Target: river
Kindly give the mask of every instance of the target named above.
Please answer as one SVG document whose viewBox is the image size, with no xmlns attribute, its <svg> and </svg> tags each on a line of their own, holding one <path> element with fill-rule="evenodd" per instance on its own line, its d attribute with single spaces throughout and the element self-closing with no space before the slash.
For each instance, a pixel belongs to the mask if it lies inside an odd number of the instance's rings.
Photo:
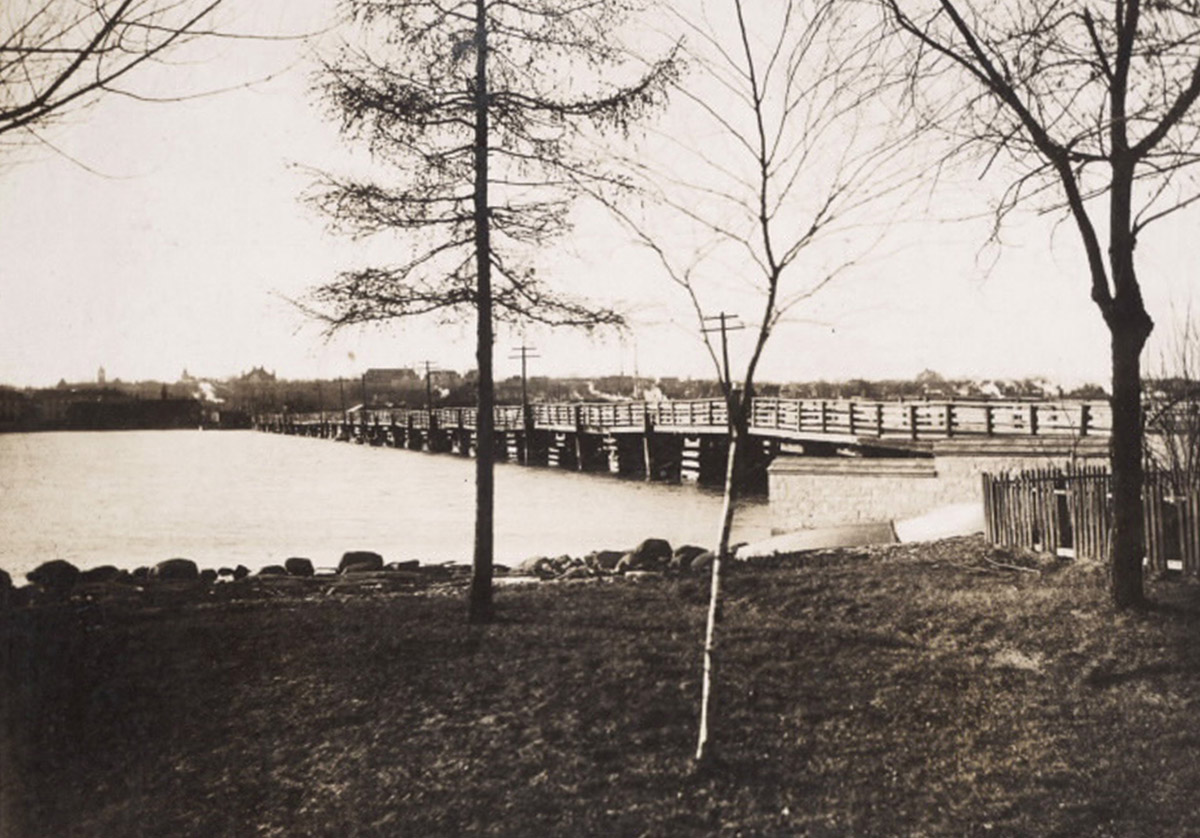
<svg viewBox="0 0 1200 838">
<path fill-rule="evenodd" d="M 243 431 L 131 431 L 0 434 L 0 565 L 19 583 L 27 571 L 48 559 L 64 558 L 84 568 L 107 564 L 129 569 L 181 555 L 212 569 L 242 563 L 253 569 L 294 556 L 310 557 L 318 567 L 335 567 L 343 551 L 361 549 L 379 551 L 386 560 L 470 561 L 473 541 L 474 461 L 458 457 Z M 497 561 L 510 564 L 535 555 L 582 555 L 597 549 L 625 549 L 650 536 L 710 546 L 715 539 L 721 504 L 719 493 L 689 485 L 679 486 L 508 464 L 496 464 L 495 550 Z M 739 509 L 734 539 L 751 540 L 770 535 L 770 516 L 764 500 L 750 500 Z"/>
</svg>

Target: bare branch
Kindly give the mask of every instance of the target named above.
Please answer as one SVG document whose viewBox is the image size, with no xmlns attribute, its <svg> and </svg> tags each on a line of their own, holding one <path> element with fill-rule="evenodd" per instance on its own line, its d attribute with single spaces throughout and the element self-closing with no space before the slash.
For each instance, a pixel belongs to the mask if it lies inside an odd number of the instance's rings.
<svg viewBox="0 0 1200 838">
<path fill-rule="evenodd" d="M 296 40 L 307 36 L 223 32 L 209 24 L 223 0 L 92 0 L 76 3 L 65 0 L 46 0 L 40 3 L 23 3 L 0 14 L 0 135 L 42 125 L 77 108 L 91 103 L 108 93 L 149 101 L 170 101 L 218 92 L 208 91 L 175 97 L 147 96 L 120 84 L 133 78 L 144 64 L 160 61 L 173 49 L 193 39 L 218 37 L 242 40 Z"/>
</svg>

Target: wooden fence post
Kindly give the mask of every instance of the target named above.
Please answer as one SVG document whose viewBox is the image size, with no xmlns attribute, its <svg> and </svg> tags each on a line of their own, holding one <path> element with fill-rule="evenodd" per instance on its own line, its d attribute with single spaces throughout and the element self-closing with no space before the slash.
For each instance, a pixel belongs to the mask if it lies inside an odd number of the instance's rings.
<svg viewBox="0 0 1200 838">
<path fill-rule="evenodd" d="M 1143 539 L 1146 565 L 1152 575 L 1159 575 L 1166 570 L 1165 557 L 1162 543 L 1164 534 L 1163 521 L 1163 501 L 1160 482 L 1154 479 L 1152 474 L 1145 474 L 1143 478 L 1142 493 L 1142 506 L 1144 535 Z"/>
<path fill-rule="evenodd" d="M 986 472 L 981 475 L 981 483 L 985 520 L 985 537 L 989 543 L 996 543 L 996 521 L 993 498 L 993 477 Z"/>
<path fill-rule="evenodd" d="M 1200 492 L 1193 487 L 1188 488 L 1186 509 L 1187 541 L 1189 548 L 1184 554 L 1183 574 L 1194 579 L 1200 576 Z"/>
</svg>

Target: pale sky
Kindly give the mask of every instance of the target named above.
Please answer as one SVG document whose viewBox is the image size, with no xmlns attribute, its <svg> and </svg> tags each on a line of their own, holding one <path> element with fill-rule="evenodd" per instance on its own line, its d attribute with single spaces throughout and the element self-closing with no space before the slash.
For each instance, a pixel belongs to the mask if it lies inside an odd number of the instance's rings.
<svg viewBox="0 0 1200 838">
<path fill-rule="evenodd" d="M 350 158 L 308 91 L 310 68 L 303 43 L 209 43 L 183 66 L 155 67 L 142 83 L 162 93 L 216 89 L 276 72 L 278 77 L 242 90 L 166 105 L 110 97 L 43 133 L 53 147 L 0 148 L 0 175 L 0 383 L 24 386 L 93 379 L 102 365 L 110 378 L 175 380 L 185 368 L 196 376 L 226 377 L 261 365 L 287 378 L 353 376 L 370 367 L 414 366 L 427 359 L 446 369 L 473 367 L 473 326 L 437 327 L 416 320 L 324 341 L 318 329 L 285 301 L 386 249 L 386 245 L 348 242 L 325 233 L 324 222 L 297 201 L 312 178 L 298 166 L 337 169 Z M 823 292 L 774 337 L 758 378 L 768 380 L 910 377 L 929 367 L 947 376 L 1010 377 L 1041 375 L 1067 383 L 1109 380 L 1106 331 L 1088 297 L 1087 278 L 1071 226 L 1052 229 L 1041 218 L 1012 231 L 997 260 L 986 250 L 987 221 L 957 224 L 922 222 L 919 206 L 898 242 Z M 598 301 L 618 302 L 631 310 L 632 333 L 626 336 L 530 332 L 525 340 L 539 349 L 532 374 L 616 374 L 711 376 L 708 358 L 697 341 L 692 314 L 643 249 L 597 212 L 581 211 L 578 234 L 547 264 Z M 1172 308 L 1184 309 L 1190 298 L 1190 271 L 1200 245 L 1197 209 L 1144 234 L 1138 262 L 1150 309 L 1164 335 L 1171 329 Z M 329 3 L 241 0 L 226 13 L 245 30 L 316 29 Z M 984 212 L 987 184 L 937 197 L 939 211 L 949 202 L 964 212 Z M 507 358 L 522 336 L 502 331 L 496 346 L 497 376 L 516 374 L 520 363 Z M 755 303 L 748 296 L 737 312 L 749 321 Z"/>
</svg>

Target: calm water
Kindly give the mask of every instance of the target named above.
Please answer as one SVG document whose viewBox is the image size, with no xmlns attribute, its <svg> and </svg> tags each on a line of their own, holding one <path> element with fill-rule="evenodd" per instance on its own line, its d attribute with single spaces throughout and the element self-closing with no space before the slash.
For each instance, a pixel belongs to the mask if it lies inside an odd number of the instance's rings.
<svg viewBox="0 0 1200 838">
<path fill-rule="evenodd" d="M 367 549 L 382 553 L 387 561 L 405 559 L 470 561 L 473 540 L 474 462 L 462 458 L 251 432 L 136 431 L 22 434 L 0 434 L 0 565 L 17 579 L 44 560 L 63 557 L 84 568 L 109 563 L 127 568 L 184 555 L 209 568 L 242 562 L 253 569 L 292 556 L 310 556 L 318 566 L 334 566 L 344 550 Z M 706 490 L 499 463 L 497 467 L 496 560 L 510 564 L 532 555 L 582 554 L 595 549 L 624 549 L 649 536 L 707 545 L 714 542 L 720 507 L 720 495 Z M 765 503 L 751 503 L 741 510 L 735 539 L 748 540 L 769 535 L 769 515 Z"/>
</svg>

